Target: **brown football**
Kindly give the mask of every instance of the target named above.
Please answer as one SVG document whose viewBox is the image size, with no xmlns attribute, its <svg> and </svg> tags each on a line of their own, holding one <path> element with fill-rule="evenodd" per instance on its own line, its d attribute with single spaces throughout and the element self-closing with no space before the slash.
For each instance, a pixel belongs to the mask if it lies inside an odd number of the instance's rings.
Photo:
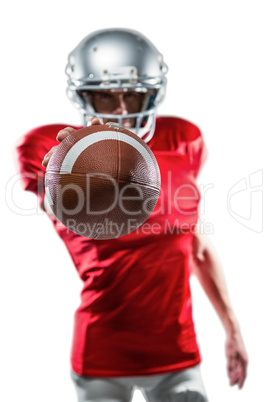
<svg viewBox="0 0 268 402">
<path fill-rule="evenodd" d="M 46 170 L 45 181 L 46 196 L 54 214 L 68 229 L 82 236 L 97 239 L 108 239 L 120 237 L 131 232 L 144 223 L 154 209 L 160 193 L 160 174 L 157 162 L 152 152 L 145 142 L 130 131 L 115 123 L 108 123 L 104 125 L 95 125 L 83 128 L 67 136 L 57 148 L 50 160 Z"/>
</svg>

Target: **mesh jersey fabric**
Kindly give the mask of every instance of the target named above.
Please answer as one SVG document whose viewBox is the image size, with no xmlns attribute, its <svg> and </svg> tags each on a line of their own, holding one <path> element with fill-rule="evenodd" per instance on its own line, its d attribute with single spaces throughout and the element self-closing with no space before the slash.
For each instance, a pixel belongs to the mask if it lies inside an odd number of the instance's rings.
<svg viewBox="0 0 268 402">
<path fill-rule="evenodd" d="M 120 238 L 109 240 L 93 240 L 77 235 L 52 218 L 53 225 L 68 249 L 83 284 L 81 295 L 81 303 L 75 314 L 74 321 L 74 330 L 71 354 L 71 363 L 73 371 L 79 375 L 96 377 L 131 376 L 139 376 L 177 371 L 194 366 L 201 361 L 192 315 L 192 302 L 189 280 L 191 268 L 191 251 L 194 228 L 197 222 L 200 193 L 196 183 L 196 179 L 207 153 L 200 130 L 193 124 L 178 117 L 157 117 L 155 135 L 148 144 L 157 159 L 161 175 L 161 190 L 159 199 L 152 214 L 142 226 L 133 232 Z M 36 193 L 43 208 L 45 170 L 41 165 L 44 155 L 57 143 L 56 138 L 57 132 L 68 125 L 58 124 L 39 127 L 26 134 L 17 144 L 17 154 L 24 189 Z"/>
</svg>

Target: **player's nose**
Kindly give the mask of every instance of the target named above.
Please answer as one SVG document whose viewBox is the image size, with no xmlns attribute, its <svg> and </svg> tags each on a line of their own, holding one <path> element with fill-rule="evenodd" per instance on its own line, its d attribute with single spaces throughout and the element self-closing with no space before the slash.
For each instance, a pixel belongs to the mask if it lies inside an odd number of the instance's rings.
<svg viewBox="0 0 268 402">
<path fill-rule="evenodd" d="M 126 103 L 124 99 L 124 98 L 123 94 L 118 94 L 116 98 L 116 107 L 115 114 L 127 115 L 128 113 L 128 111 Z"/>
</svg>

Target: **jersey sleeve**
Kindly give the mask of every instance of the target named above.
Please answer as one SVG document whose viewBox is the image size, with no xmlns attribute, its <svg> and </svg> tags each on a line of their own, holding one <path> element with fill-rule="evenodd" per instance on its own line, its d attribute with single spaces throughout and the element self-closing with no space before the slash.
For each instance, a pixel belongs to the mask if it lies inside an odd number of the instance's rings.
<svg viewBox="0 0 268 402">
<path fill-rule="evenodd" d="M 188 153 L 190 161 L 190 164 L 192 168 L 195 178 L 197 178 L 207 158 L 208 154 L 208 152 L 202 136 L 201 131 L 200 134 L 195 140 L 190 142 L 188 145 Z"/>
<path fill-rule="evenodd" d="M 155 151 L 174 152 L 185 160 L 185 165 L 191 172 L 196 179 L 207 157 L 207 151 L 202 134 L 198 126 L 187 120 L 177 117 L 170 117 L 172 116 L 164 117 L 157 117 L 156 134 L 153 138 L 152 143 L 152 150 Z"/>
<path fill-rule="evenodd" d="M 51 147 L 48 140 L 47 144 L 45 140 L 40 134 L 37 129 L 35 129 L 28 133 L 22 138 L 21 138 L 16 147 L 16 160 L 18 168 L 21 178 L 22 185 L 24 190 L 33 192 L 38 197 L 40 206 L 44 209 L 43 207 L 44 193 L 45 195 L 44 187 L 45 169 L 42 165 L 42 161 L 45 155 Z"/>
</svg>

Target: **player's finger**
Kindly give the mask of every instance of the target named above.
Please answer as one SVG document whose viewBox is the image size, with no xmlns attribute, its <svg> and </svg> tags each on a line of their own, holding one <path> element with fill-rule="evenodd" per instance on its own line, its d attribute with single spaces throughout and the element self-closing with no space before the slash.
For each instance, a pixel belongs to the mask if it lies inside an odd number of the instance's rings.
<svg viewBox="0 0 268 402">
<path fill-rule="evenodd" d="M 236 376 L 236 368 L 237 368 L 235 359 L 231 357 L 230 357 L 228 361 L 227 369 L 229 380 L 231 386 L 234 385 L 237 379 Z"/>
<path fill-rule="evenodd" d="M 229 371 L 230 369 L 230 379 L 231 385 L 237 384 L 240 389 L 242 388 L 245 381 L 247 375 L 247 371 L 248 359 L 246 354 L 241 353 L 237 353 L 237 354 L 231 357 L 229 362 L 228 369 Z"/>
<path fill-rule="evenodd" d="M 247 362 L 245 361 L 243 362 L 241 362 L 240 376 L 238 385 L 240 389 L 243 387 L 247 374 Z"/>
<path fill-rule="evenodd" d="M 237 384 L 240 389 L 242 388 L 246 378 L 246 366 L 247 366 L 246 362 L 242 361 L 243 360 L 238 360 L 233 366 L 229 373 L 230 383 L 231 386 Z"/>
<path fill-rule="evenodd" d="M 71 134 L 76 131 L 74 128 L 70 127 L 67 127 L 63 129 L 58 132 L 56 139 L 60 142 L 70 134 Z"/>
<path fill-rule="evenodd" d="M 92 125 L 100 125 L 101 123 L 100 119 L 96 117 L 94 117 L 93 119 L 92 117 L 91 124 Z"/>
<path fill-rule="evenodd" d="M 236 365 L 236 361 L 234 357 L 230 357 L 228 358 L 227 369 L 228 373 L 231 374 L 235 369 Z"/>
<path fill-rule="evenodd" d="M 52 155 L 55 151 L 57 147 L 58 146 L 53 146 L 55 147 L 52 147 L 50 151 L 45 155 L 43 161 L 42 160 L 42 165 L 43 167 L 47 167 L 49 161 Z"/>
<path fill-rule="evenodd" d="M 238 381 L 238 386 L 240 390 L 243 386 L 245 381 L 245 377 L 243 376 L 241 376 Z"/>
<path fill-rule="evenodd" d="M 232 386 L 238 383 L 240 379 L 240 375 L 241 373 L 236 369 L 231 372 L 229 377 L 230 381 L 230 385 Z"/>
</svg>

